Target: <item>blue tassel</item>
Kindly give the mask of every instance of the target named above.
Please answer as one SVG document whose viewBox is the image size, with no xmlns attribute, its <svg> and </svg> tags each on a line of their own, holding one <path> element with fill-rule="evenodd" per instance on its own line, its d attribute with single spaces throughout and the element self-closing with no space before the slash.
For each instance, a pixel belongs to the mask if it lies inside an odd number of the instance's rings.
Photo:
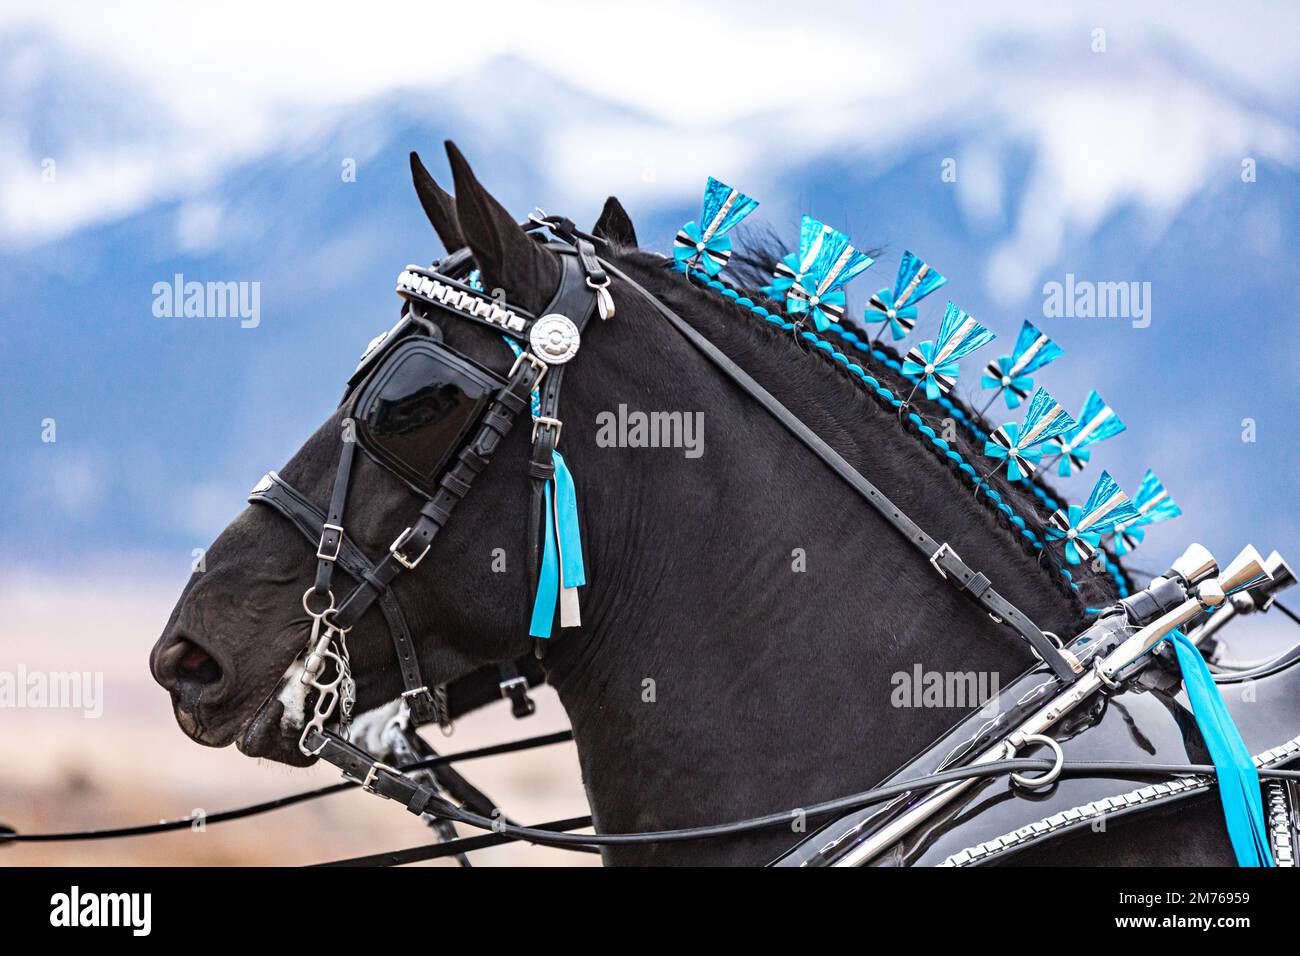
<svg viewBox="0 0 1300 956">
<path fill-rule="evenodd" d="M 1231 717 L 1201 653 L 1179 630 L 1170 634 L 1182 673 L 1183 681 L 1196 721 L 1216 769 L 1218 786 L 1228 832 L 1239 866 L 1274 866 L 1269 845 L 1258 772 L 1253 759 Z"/>
<path fill-rule="evenodd" d="M 577 588 L 585 584 L 585 569 L 583 559 L 575 489 L 572 477 L 562 456 L 558 451 L 553 451 L 554 478 L 549 482 L 544 504 L 544 548 L 529 633 L 531 637 L 550 639 L 557 603 L 560 607 L 561 627 L 579 626 L 580 622 Z"/>
<path fill-rule="evenodd" d="M 559 590 L 559 576 L 556 540 L 551 497 L 549 493 L 545 496 L 544 509 L 544 545 L 529 633 L 531 637 L 550 639 Z"/>
</svg>

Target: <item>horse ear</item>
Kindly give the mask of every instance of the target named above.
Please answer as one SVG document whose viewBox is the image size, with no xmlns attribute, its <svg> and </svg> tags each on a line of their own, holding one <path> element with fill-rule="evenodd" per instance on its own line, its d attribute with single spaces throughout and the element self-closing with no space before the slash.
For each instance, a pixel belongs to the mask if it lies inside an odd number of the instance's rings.
<svg viewBox="0 0 1300 956">
<path fill-rule="evenodd" d="M 438 185 L 421 161 L 417 152 L 411 151 L 410 164 L 414 186 L 421 204 L 430 222 L 448 253 L 464 248 L 466 244 L 457 220 L 455 199 Z"/>
<path fill-rule="evenodd" d="M 617 198 L 610 195 L 606 201 L 603 209 L 592 231 L 595 236 L 625 247 L 637 247 L 637 240 L 633 225 L 626 211 Z"/>
<path fill-rule="evenodd" d="M 460 229 L 481 271 L 484 285 L 487 289 L 504 288 L 512 301 L 533 312 L 541 310 L 550 301 L 559 285 L 561 268 L 557 257 L 532 238 L 484 188 L 477 180 L 465 158 L 454 144 L 448 140 L 446 146 L 457 196 L 456 209 Z"/>
</svg>

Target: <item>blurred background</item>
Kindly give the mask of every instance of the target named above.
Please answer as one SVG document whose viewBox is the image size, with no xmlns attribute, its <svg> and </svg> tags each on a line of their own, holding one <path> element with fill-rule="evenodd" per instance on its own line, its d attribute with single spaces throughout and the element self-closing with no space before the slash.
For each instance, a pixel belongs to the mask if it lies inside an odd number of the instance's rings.
<svg viewBox="0 0 1300 956">
<path fill-rule="evenodd" d="M 1130 491 L 1153 466 L 1185 514 L 1152 530 L 1130 565 L 1156 571 L 1193 539 L 1227 555 L 1248 541 L 1296 558 L 1297 251 L 1300 247 L 1300 8 L 1264 3 L 898 4 L 891 10 L 846 3 L 478 4 L 60 4 L 10 2 L 0 12 L 0 421 L 0 671 L 89 671 L 103 675 L 103 713 L 0 707 L 0 821 L 28 830 L 144 822 L 291 792 L 333 779 L 330 770 L 295 771 L 191 744 L 178 729 L 145 661 L 195 558 L 238 510 L 256 479 L 285 461 L 333 407 L 363 345 L 396 318 L 395 272 L 441 252 L 410 188 L 406 152 L 419 148 L 437 178 L 449 185 L 441 141 L 455 139 L 485 182 L 520 218 L 537 206 L 589 225 L 609 193 L 624 201 L 645 247 L 667 252 L 678 225 L 697 216 L 705 177 L 713 174 L 762 201 L 752 220 L 794 244 L 799 213 L 809 212 L 884 253 L 850 292 L 850 315 L 892 277 L 906 247 L 950 277 L 946 294 L 998 333 L 1004 355 L 1026 317 L 1063 345 L 1067 354 L 1038 378 L 1073 412 L 1095 386 L 1129 426 L 1098 449 L 1089 471 L 1059 484 L 1080 501 L 1104 466 Z M 296 863 L 426 841 L 421 825 L 378 800 L 351 793 L 242 823 L 147 840 L 2 848 L 0 862 Z M 520 818 L 546 819 L 585 811 L 571 747 L 473 764 L 473 778 Z M 257 319 L 158 317 L 154 285 L 182 281 L 258 283 Z M 1138 283 L 1150 295 L 1146 317 L 1045 317 L 1044 284 L 1073 281 Z M 449 750 L 565 726 L 559 702 L 544 693 L 539 717 L 516 724 L 500 706 L 463 720 Z M 1267 617 L 1228 632 L 1241 657 L 1260 656 L 1290 636 Z M 498 849 L 481 862 L 558 861 L 540 849 Z M 958 388 L 978 392 L 978 370 L 969 366 Z M 943 303 L 925 303 L 921 322 L 935 325 Z"/>
</svg>

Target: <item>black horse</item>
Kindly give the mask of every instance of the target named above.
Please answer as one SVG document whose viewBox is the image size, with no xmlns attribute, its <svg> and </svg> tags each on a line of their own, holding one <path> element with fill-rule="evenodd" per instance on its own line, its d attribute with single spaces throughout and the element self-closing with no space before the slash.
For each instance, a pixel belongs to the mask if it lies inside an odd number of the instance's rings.
<svg viewBox="0 0 1300 956">
<path fill-rule="evenodd" d="M 954 723 L 962 708 L 891 706 L 896 675 L 925 671 L 985 673 L 1007 683 L 1034 661 L 1027 647 L 945 583 L 890 525 L 670 329 L 654 309 L 615 278 L 616 318 L 589 326 L 564 392 L 564 448 L 577 484 L 588 576 L 581 627 L 556 631 L 544 665 L 571 718 L 595 823 L 602 832 L 654 830 L 726 821 L 811 803 L 870 787 Z M 629 248 L 610 253 L 616 266 L 709 337 L 919 523 L 989 575 L 1002 593 L 1046 629 L 1067 638 L 1086 626 L 1085 608 L 1104 606 L 1116 597 L 1113 575 L 1084 565 L 1068 581 L 1052 553 L 1035 549 L 1015 518 L 1040 540 L 1044 521 L 1039 497 L 996 476 L 989 480 L 1005 510 L 972 489 L 950 455 L 883 397 L 906 397 L 912 385 L 878 361 L 870 366 L 874 389 L 834 357 L 761 320 L 741 304 L 666 267 L 665 259 Z M 249 507 L 212 544 L 205 571 L 192 577 L 152 655 L 153 674 L 171 693 L 178 722 L 197 741 L 300 765 L 308 762 L 286 730 L 278 683 L 302 649 L 308 624 L 299 599 L 312 580 L 313 555 L 293 528 L 268 508 Z M 430 682 L 451 682 L 527 652 L 532 587 L 527 568 L 527 428 L 512 432 L 419 571 L 395 585 Z M 481 186 L 458 151 L 449 146 L 457 203 L 417 174 L 421 201 L 447 246 L 468 245 L 488 286 L 508 289 L 512 301 L 534 312 L 546 305 L 560 278 L 556 257 L 529 236 Z M 347 534 L 364 552 L 381 553 L 421 502 L 403 483 L 365 456 L 357 456 Z M 1127 840 L 1097 839 L 1056 849 L 1056 861 L 1228 862 L 1232 857 L 1208 814 L 1195 839 L 1171 840 L 1157 821 Z M 808 824 L 795 819 L 793 829 L 709 841 L 609 848 L 607 862 L 761 864 L 796 842 Z M 623 404 L 633 410 L 704 414 L 703 455 L 689 458 L 680 448 L 624 448 L 596 441 L 596 419 Z M 372 612 L 349 635 L 360 709 L 394 699 L 402 689 L 382 621 Z M 340 449 L 339 410 L 280 472 L 319 505 L 327 501 Z M 470 323 L 450 323 L 442 330 L 449 346 L 502 373 L 514 360 L 497 333 Z M 610 203 L 597 230 L 631 247 L 631 223 Z M 911 410 L 935 427 L 954 412 L 915 398 Z M 946 444 L 968 463 L 982 460 L 960 433 Z"/>
</svg>

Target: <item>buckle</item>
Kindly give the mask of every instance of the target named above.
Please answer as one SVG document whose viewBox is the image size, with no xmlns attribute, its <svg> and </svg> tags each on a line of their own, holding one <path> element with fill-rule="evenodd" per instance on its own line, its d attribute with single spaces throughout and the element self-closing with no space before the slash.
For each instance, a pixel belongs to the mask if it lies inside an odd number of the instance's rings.
<svg viewBox="0 0 1300 956">
<path fill-rule="evenodd" d="M 539 371 L 537 377 L 532 383 L 532 387 L 535 391 L 544 377 L 549 366 L 540 358 L 528 351 L 522 349 L 517 356 L 507 376 L 507 380 L 512 380 L 522 363 L 526 361 Z"/>
<path fill-rule="evenodd" d="M 937 550 L 930 557 L 929 562 L 936 571 L 943 579 L 947 580 L 948 576 L 938 563 L 945 555 L 951 554 L 960 561 L 960 556 L 947 542 L 943 542 Z"/>
<path fill-rule="evenodd" d="M 336 562 L 340 553 L 344 535 L 344 527 L 335 524 L 323 523 L 322 532 L 316 553 L 318 559 L 329 562 Z M 330 530 L 337 532 L 338 536 L 332 555 L 324 553 L 327 535 Z"/>
<path fill-rule="evenodd" d="M 531 715 L 535 712 L 536 706 L 528 693 L 528 686 L 527 679 L 521 675 L 499 682 L 499 689 L 503 698 L 511 701 L 513 715 L 517 720 Z"/>
<path fill-rule="evenodd" d="M 563 422 L 557 418 L 542 416 L 533 416 L 532 443 L 536 445 L 538 430 L 539 426 L 549 426 L 555 428 L 555 438 L 554 445 L 558 446 Z"/>
<path fill-rule="evenodd" d="M 407 527 L 393 542 L 389 547 L 389 553 L 404 567 L 409 570 L 414 570 L 427 554 L 431 547 L 431 541 L 419 555 L 412 559 L 408 559 L 400 550 L 413 535 L 414 527 Z"/>
<path fill-rule="evenodd" d="M 374 761 L 370 766 L 365 778 L 361 783 L 362 789 L 369 793 L 375 794 L 386 799 L 392 799 L 374 788 L 374 784 L 380 771 L 386 771 L 395 776 L 401 777 L 401 771 L 379 761 Z"/>
</svg>

